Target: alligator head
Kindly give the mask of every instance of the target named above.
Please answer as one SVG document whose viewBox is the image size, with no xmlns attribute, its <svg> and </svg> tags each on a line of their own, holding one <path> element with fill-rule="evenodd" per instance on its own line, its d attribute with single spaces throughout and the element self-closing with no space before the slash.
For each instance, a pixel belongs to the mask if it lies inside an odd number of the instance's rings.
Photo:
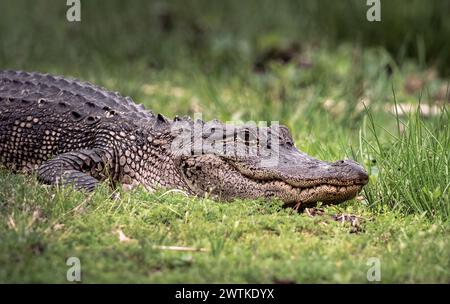
<svg viewBox="0 0 450 304">
<path fill-rule="evenodd" d="M 252 125 L 235 126 L 214 121 L 206 123 L 198 121 L 193 124 L 192 120 L 187 126 L 182 124 L 173 124 L 172 133 L 178 135 L 172 143 L 173 153 L 176 157 L 179 170 L 190 191 L 200 195 L 208 193 L 226 200 L 237 198 L 247 199 L 268 198 L 279 198 L 288 205 L 308 206 L 313 205 L 319 201 L 328 204 L 338 203 L 355 197 L 362 188 L 368 181 L 368 176 L 362 166 L 351 160 L 342 160 L 332 163 L 316 159 L 298 150 L 287 128 L 283 126 L 273 125 L 269 127 L 259 127 Z"/>
</svg>

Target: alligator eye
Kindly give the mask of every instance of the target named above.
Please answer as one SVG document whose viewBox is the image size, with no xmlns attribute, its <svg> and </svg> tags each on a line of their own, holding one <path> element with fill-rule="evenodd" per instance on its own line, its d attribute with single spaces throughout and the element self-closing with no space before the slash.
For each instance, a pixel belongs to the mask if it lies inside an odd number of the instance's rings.
<svg viewBox="0 0 450 304">
<path fill-rule="evenodd" d="M 215 134 L 216 130 L 216 129 L 217 128 L 213 127 L 211 128 L 205 132 L 203 133 L 203 137 L 206 138 L 210 137 L 208 136 L 213 136 Z"/>
</svg>

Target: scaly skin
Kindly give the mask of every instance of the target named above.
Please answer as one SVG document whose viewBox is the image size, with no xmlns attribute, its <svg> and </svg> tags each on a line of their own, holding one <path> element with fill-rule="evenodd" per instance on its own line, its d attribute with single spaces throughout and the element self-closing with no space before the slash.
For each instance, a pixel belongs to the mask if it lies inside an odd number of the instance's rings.
<svg viewBox="0 0 450 304">
<path fill-rule="evenodd" d="M 14 171 L 28 173 L 36 170 L 41 181 L 48 184 L 71 184 L 80 189 L 91 191 L 102 181 L 109 180 L 113 184 L 120 183 L 129 188 L 140 184 L 150 191 L 159 187 L 182 190 L 192 195 L 202 196 L 208 194 L 223 200 L 231 200 L 237 198 L 278 198 L 289 204 L 313 205 L 319 201 L 326 203 L 337 203 L 353 198 L 367 182 L 367 174 L 361 166 L 353 161 L 347 160 L 330 163 L 315 159 L 296 149 L 287 127 L 273 125 L 269 127 L 251 125 L 231 126 L 216 121 L 206 122 L 177 117 L 171 122 L 160 114 L 155 114 L 134 103 L 131 99 L 90 84 L 43 74 L 12 71 L 0 71 L 0 164 Z"/>
</svg>

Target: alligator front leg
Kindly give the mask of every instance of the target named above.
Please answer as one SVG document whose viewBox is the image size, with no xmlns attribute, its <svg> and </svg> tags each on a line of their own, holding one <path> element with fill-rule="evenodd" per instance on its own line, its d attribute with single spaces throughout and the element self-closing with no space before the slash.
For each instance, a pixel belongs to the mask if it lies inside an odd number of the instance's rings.
<svg viewBox="0 0 450 304">
<path fill-rule="evenodd" d="M 101 180 L 105 178 L 105 157 L 104 159 L 105 153 L 102 151 L 94 149 L 73 151 L 61 154 L 43 163 L 38 170 L 38 176 L 39 180 L 47 184 L 54 185 L 63 185 L 72 184 L 75 188 L 84 190 L 90 192 L 99 184 Z"/>
</svg>

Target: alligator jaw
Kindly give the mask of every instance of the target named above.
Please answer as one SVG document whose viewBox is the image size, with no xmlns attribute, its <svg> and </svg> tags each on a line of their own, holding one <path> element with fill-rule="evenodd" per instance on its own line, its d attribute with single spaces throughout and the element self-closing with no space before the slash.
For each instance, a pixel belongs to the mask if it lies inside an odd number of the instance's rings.
<svg viewBox="0 0 450 304">
<path fill-rule="evenodd" d="M 284 181 L 276 180 L 271 181 L 257 181 L 262 187 L 266 188 L 265 193 L 266 198 L 276 197 L 282 200 L 286 206 L 296 205 L 296 207 L 305 207 L 312 206 L 318 202 L 321 202 L 325 204 L 335 204 L 354 198 L 360 192 L 362 188 L 367 182 L 367 180 L 363 180 L 354 182 L 350 182 L 344 186 L 342 183 L 338 185 L 329 183 L 318 184 L 308 187 L 296 187 Z"/>
<path fill-rule="evenodd" d="M 212 155 L 189 156 L 180 163 L 180 168 L 185 181 L 191 192 L 201 196 L 209 194 L 227 202 L 237 198 L 244 199 L 278 199 L 284 202 L 286 206 L 294 205 L 299 203 L 303 206 L 311 206 L 318 202 L 329 204 L 334 204 L 354 198 L 367 182 L 367 175 L 362 167 L 351 161 L 338 162 L 338 165 L 329 164 L 333 168 L 338 167 L 338 171 L 332 170 L 316 175 L 316 170 L 311 171 L 307 179 L 305 174 L 293 176 L 289 174 L 283 175 L 279 172 L 290 172 L 274 168 L 270 172 L 256 169 L 246 170 L 237 162 L 224 157 Z M 341 171 L 346 173 L 346 178 L 341 177 Z M 280 175 L 274 178 L 275 173 Z"/>
<path fill-rule="evenodd" d="M 297 162 L 293 162 L 288 166 L 275 166 L 270 168 L 261 166 L 257 163 L 251 163 L 250 166 L 246 163 L 238 162 L 227 159 L 226 162 L 244 178 L 249 180 L 256 185 L 253 187 L 262 189 L 264 193 L 263 197 L 268 198 L 275 197 L 281 199 L 287 206 L 294 204 L 298 207 L 300 206 L 311 206 L 318 202 L 326 204 L 336 204 L 354 198 L 368 182 L 368 176 L 363 167 L 351 160 L 344 160 L 333 163 L 321 161 L 301 153 L 301 158 L 297 158 Z"/>
<path fill-rule="evenodd" d="M 315 186 L 308 188 L 293 188 L 298 191 L 297 197 L 299 197 L 292 202 L 298 207 L 306 207 L 310 205 L 313 205 L 319 201 L 325 204 L 335 204 L 354 198 L 361 190 L 364 185 L 362 184 L 358 184 L 343 186 L 337 186 L 329 184 L 323 184 L 321 185 Z M 287 205 L 291 204 L 288 201 L 286 204 Z"/>
</svg>

